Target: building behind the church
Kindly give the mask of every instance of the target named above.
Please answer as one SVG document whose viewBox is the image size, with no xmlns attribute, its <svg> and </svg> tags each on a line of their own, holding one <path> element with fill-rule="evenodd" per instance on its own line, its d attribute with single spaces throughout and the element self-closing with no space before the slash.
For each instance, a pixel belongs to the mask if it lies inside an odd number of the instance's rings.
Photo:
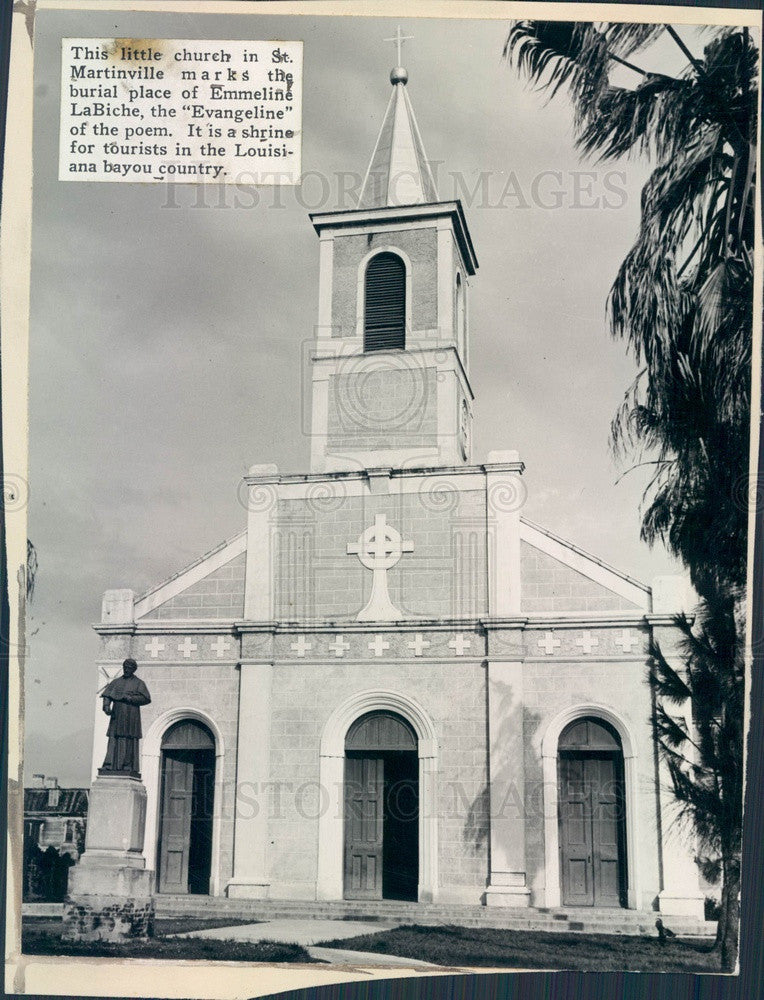
<svg viewBox="0 0 764 1000">
<path fill-rule="evenodd" d="M 648 587 L 523 517 L 523 464 L 516 450 L 494 452 L 478 463 L 472 453 L 473 394 L 469 308 L 478 261 L 462 205 L 439 199 L 407 92 L 406 72 L 399 68 L 357 208 L 311 215 L 319 253 L 318 311 L 312 355 L 312 448 L 310 472 L 292 473 L 255 465 L 246 478 L 247 516 L 241 532 L 140 597 L 129 590 L 107 591 L 100 625 L 99 690 L 132 655 L 153 699 L 143 711 L 142 774 L 149 793 L 145 853 L 160 893 L 290 900 L 394 899 L 511 907 L 613 907 L 703 917 L 703 901 L 692 851 L 673 822 L 672 796 L 654 741 L 647 650 L 653 636 L 670 656 L 678 641 L 671 617 L 684 606 L 683 581 L 663 577 Z M 104 759 L 105 727 L 97 712 L 93 770 Z"/>
</svg>

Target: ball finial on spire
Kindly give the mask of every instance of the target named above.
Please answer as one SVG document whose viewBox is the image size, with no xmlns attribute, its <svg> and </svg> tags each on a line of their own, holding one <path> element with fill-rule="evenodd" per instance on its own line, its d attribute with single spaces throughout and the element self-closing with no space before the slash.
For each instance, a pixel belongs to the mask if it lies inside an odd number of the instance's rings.
<svg viewBox="0 0 764 1000">
<path fill-rule="evenodd" d="M 400 26 L 398 26 L 394 37 L 386 39 L 384 41 L 395 43 L 397 51 L 397 61 L 398 65 L 391 71 L 390 78 L 391 84 L 394 86 L 399 83 L 406 84 L 408 80 L 408 74 L 406 69 L 401 66 L 401 51 L 403 42 L 410 39 L 414 36 L 403 36 Z"/>
</svg>

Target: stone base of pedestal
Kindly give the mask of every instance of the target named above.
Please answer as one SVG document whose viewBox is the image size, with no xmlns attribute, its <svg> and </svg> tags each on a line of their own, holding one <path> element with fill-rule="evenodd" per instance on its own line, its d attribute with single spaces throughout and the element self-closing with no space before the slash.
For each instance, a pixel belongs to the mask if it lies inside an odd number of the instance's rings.
<svg viewBox="0 0 764 1000">
<path fill-rule="evenodd" d="M 133 858 L 125 865 L 99 855 L 89 858 L 87 851 L 78 865 L 70 871 L 69 892 L 64 904 L 62 935 L 66 940 L 123 942 L 129 940 L 144 940 L 154 935 L 154 872 L 136 866 Z"/>
<path fill-rule="evenodd" d="M 117 943 L 133 940 L 146 940 L 154 936 L 154 898 L 150 896 L 138 898 L 104 895 L 90 895 L 77 897 L 68 897 L 64 905 L 62 938 L 72 941 L 103 941 Z"/>
<path fill-rule="evenodd" d="M 145 939 L 154 935 L 154 873 L 146 869 L 143 848 L 146 806 L 146 790 L 140 780 L 130 775 L 96 777 L 90 790 L 85 850 L 79 862 L 69 873 L 69 892 L 64 904 L 63 937 L 68 940 L 116 942 Z"/>
</svg>

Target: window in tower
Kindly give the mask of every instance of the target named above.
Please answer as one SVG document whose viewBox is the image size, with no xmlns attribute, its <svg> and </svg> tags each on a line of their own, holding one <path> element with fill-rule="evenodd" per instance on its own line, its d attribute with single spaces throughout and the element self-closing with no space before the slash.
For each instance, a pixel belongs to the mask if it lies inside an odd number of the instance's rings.
<svg viewBox="0 0 764 1000">
<path fill-rule="evenodd" d="M 404 261 L 397 255 L 390 252 L 382 252 L 373 257 L 367 265 L 365 280 L 364 351 L 375 351 L 405 348 L 406 277 Z"/>
</svg>

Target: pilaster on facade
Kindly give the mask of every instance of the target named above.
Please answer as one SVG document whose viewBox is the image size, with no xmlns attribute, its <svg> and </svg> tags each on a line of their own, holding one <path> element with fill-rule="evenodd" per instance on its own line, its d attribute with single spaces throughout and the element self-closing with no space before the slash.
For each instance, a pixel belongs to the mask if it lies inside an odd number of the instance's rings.
<svg viewBox="0 0 764 1000">
<path fill-rule="evenodd" d="M 490 452 L 489 461 L 484 465 L 486 480 L 486 538 L 490 542 L 488 552 L 488 608 L 491 616 L 508 616 L 520 614 L 521 606 L 520 539 L 520 513 L 526 497 L 526 489 L 521 477 L 525 467 L 516 451 Z"/>
<path fill-rule="evenodd" d="M 268 808 L 265 799 L 270 779 L 270 743 L 273 666 L 266 662 L 252 662 L 242 661 L 240 665 L 239 712 L 234 832 L 233 874 L 226 884 L 226 894 L 232 898 L 267 898 L 270 884 L 268 858 Z"/>
<path fill-rule="evenodd" d="M 487 685 L 488 707 L 488 740 L 490 807 L 490 870 L 485 902 L 488 907 L 527 907 L 530 903 L 531 892 L 527 884 L 525 843 L 527 830 L 525 786 L 525 752 L 523 678 L 523 665 L 521 661 L 492 659 L 488 661 Z"/>
<path fill-rule="evenodd" d="M 251 479 L 246 481 L 247 515 L 247 531 L 244 612 L 247 619 L 258 621 L 271 621 L 274 615 L 273 586 L 273 539 L 277 518 L 277 502 L 278 494 L 275 486 L 279 470 L 274 464 L 252 466 L 250 470 Z"/>
<path fill-rule="evenodd" d="M 658 896 L 658 907 L 663 914 L 704 918 L 704 894 L 699 887 L 699 872 L 695 859 L 698 853 L 695 834 L 683 819 L 673 791 L 673 781 L 666 762 L 658 753 L 658 784 L 657 793 L 660 803 L 661 829 L 661 862 L 662 886 Z M 668 661 L 681 673 L 683 669 L 680 632 L 676 629 L 673 617 L 665 613 L 674 601 L 681 600 L 688 593 L 675 578 L 663 579 L 667 581 L 657 603 L 664 612 L 648 616 L 653 638 Z M 694 729 L 691 701 L 687 699 L 684 703 L 665 706 L 676 724 L 692 735 Z"/>
<path fill-rule="evenodd" d="M 135 622 L 135 593 L 129 589 L 112 589 L 105 591 L 102 602 L 101 624 L 105 626 L 117 626 Z"/>
</svg>

